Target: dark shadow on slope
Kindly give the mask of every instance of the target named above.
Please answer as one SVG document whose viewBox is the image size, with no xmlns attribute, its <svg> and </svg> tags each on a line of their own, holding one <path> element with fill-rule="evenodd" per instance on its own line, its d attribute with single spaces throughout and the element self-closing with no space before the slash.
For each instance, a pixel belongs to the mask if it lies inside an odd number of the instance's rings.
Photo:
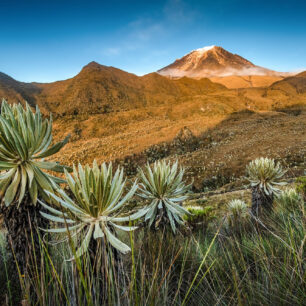
<svg viewBox="0 0 306 306">
<path fill-rule="evenodd" d="M 186 175 L 190 181 L 200 175 L 200 180 L 196 185 L 197 190 L 209 190 L 218 188 L 233 181 L 234 179 L 244 174 L 246 164 L 251 160 L 248 154 L 244 155 L 233 150 L 235 155 L 230 163 L 226 163 L 226 158 L 221 158 L 224 165 L 213 174 L 212 171 L 202 170 L 201 155 L 204 151 L 206 155 L 215 154 L 212 152 L 227 152 L 229 146 L 234 143 L 236 138 L 241 139 L 239 151 L 253 152 L 267 156 L 273 156 L 278 159 L 274 145 L 273 137 L 269 143 L 262 144 L 260 140 L 263 131 L 277 135 L 279 128 L 294 116 L 302 116 L 306 111 L 305 105 L 296 105 L 292 107 L 279 109 L 275 111 L 257 113 L 249 110 L 245 110 L 232 113 L 218 124 L 212 128 L 207 130 L 197 137 L 187 128 L 183 127 L 176 137 L 172 141 L 166 142 L 151 146 L 139 154 L 134 154 L 127 156 L 123 159 L 116 159 L 114 164 L 124 166 L 127 174 L 131 176 L 136 175 L 138 167 L 161 159 L 168 158 L 190 160 L 188 164 L 193 168 L 188 170 Z M 289 150 L 290 152 L 286 153 L 282 162 L 290 167 L 299 166 L 305 161 L 304 155 L 299 152 L 293 152 Z M 254 147 L 247 141 L 253 137 L 257 138 L 257 147 Z M 244 128 L 252 129 L 246 132 Z M 195 165 L 192 161 L 195 156 Z M 268 144 L 268 150 L 265 149 Z M 214 156 L 210 158 L 213 160 Z"/>
<path fill-rule="evenodd" d="M 115 165 L 120 165 L 124 166 L 128 175 L 135 175 L 138 167 L 146 163 L 151 163 L 164 158 L 177 156 L 188 153 L 193 152 L 209 145 L 213 142 L 221 139 L 225 139 L 228 135 L 227 133 L 220 133 L 214 138 L 211 137 L 212 131 L 219 130 L 222 125 L 248 118 L 256 114 L 255 112 L 248 110 L 243 110 L 238 112 L 234 112 L 231 114 L 212 129 L 208 129 L 199 136 L 195 136 L 190 129 L 184 126 L 172 141 L 160 143 L 149 147 L 141 153 L 129 155 L 122 159 L 117 159 L 114 161 Z"/>
</svg>

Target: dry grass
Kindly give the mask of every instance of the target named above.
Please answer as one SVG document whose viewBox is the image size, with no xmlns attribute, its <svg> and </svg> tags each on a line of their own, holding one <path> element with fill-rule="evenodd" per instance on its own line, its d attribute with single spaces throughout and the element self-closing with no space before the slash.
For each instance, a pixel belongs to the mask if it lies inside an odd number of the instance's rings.
<svg viewBox="0 0 306 306">
<path fill-rule="evenodd" d="M 219 83 L 231 89 L 236 88 L 240 88 L 261 87 L 266 87 L 271 85 L 275 82 L 283 79 L 283 77 L 279 76 L 261 76 L 252 75 L 248 76 L 235 76 L 217 77 L 213 77 L 209 79 L 214 82 Z"/>
</svg>

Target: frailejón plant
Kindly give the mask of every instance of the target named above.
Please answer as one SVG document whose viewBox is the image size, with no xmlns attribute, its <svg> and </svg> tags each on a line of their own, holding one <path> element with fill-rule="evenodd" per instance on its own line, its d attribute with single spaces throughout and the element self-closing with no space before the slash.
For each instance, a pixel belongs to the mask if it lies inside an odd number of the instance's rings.
<svg viewBox="0 0 306 306">
<path fill-rule="evenodd" d="M 238 199 L 234 199 L 229 202 L 227 206 L 227 209 L 230 215 L 239 217 L 243 216 L 247 213 L 248 209 L 247 204 L 243 201 Z"/>
<path fill-rule="evenodd" d="M 267 210 L 271 210 L 273 202 L 274 195 L 280 192 L 279 186 L 287 184 L 281 180 L 284 175 L 286 171 L 282 167 L 280 164 L 275 162 L 274 159 L 266 158 L 261 157 L 254 160 L 246 167 L 247 175 L 248 179 L 250 182 L 252 190 L 252 214 L 258 215 L 262 208 Z"/>
<path fill-rule="evenodd" d="M 47 191 L 50 197 L 61 206 L 61 209 L 55 209 L 49 205 L 41 203 L 50 213 L 41 212 L 42 216 L 51 221 L 62 224 L 61 227 L 45 230 L 50 233 L 64 233 L 68 230 L 77 239 L 78 246 L 74 257 L 80 257 L 88 250 L 91 240 L 103 239 L 104 243 L 109 243 L 112 247 L 121 252 L 126 253 L 130 251 L 130 247 L 119 240 L 116 236 L 116 230 L 131 231 L 136 229 L 136 227 L 127 225 L 120 225 L 120 223 L 137 219 L 143 215 L 143 211 L 127 216 L 120 216 L 121 209 L 134 194 L 138 187 L 136 181 L 132 186 L 128 192 L 124 195 L 126 183 L 122 169 L 117 169 L 113 177 L 112 165 L 107 166 L 104 162 L 99 168 L 95 160 L 92 168 L 87 165 L 84 168 L 80 165 L 74 168 L 72 176 L 65 170 L 65 176 L 74 198 L 74 201 L 61 189 L 57 190 L 58 195 Z M 66 237 L 63 241 L 68 241 L 68 235 Z M 95 252 L 97 250 L 89 250 Z"/>
<path fill-rule="evenodd" d="M 41 197 L 46 197 L 44 190 L 52 191 L 55 183 L 60 183 L 64 181 L 45 172 L 44 170 L 59 172 L 63 172 L 64 167 L 55 162 L 45 161 L 43 159 L 56 153 L 68 142 L 69 136 L 62 141 L 51 146 L 52 138 L 52 118 L 48 119 L 43 119 L 38 107 L 36 107 L 35 115 L 27 103 L 25 108 L 20 104 L 8 105 L 6 101 L 3 101 L 1 106 L 0 125 L 0 196 L 2 201 L 7 206 L 13 202 L 20 205 L 28 191 L 33 204 L 36 204 L 39 193 Z"/>
<path fill-rule="evenodd" d="M 294 213 L 296 211 L 300 211 L 303 207 L 303 203 L 304 203 L 302 195 L 297 192 L 296 189 L 292 188 L 288 188 L 283 191 L 278 195 L 276 200 L 281 209 L 290 213 Z"/>
<path fill-rule="evenodd" d="M 185 200 L 188 198 L 188 191 L 190 190 L 191 184 L 186 186 L 183 180 L 184 169 L 178 167 L 178 162 L 176 161 L 172 166 L 170 162 L 162 161 L 158 161 L 153 164 L 152 169 L 148 163 L 144 170 L 140 169 L 139 172 L 141 183 L 140 182 L 139 196 L 150 202 L 146 208 L 145 219 L 148 223 L 149 228 L 153 227 L 156 229 L 160 226 L 164 226 L 169 223 L 174 234 L 178 225 L 184 224 L 183 216 L 190 213 L 180 205 Z"/>
<path fill-rule="evenodd" d="M 22 266 L 25 259 L 25 255 L 32 244 L 29 240 L 31 239 L 31 232 L 34 233 L 34 245 L 38 243 L 36 234 L 36 227 L 42 225 L 43 219 L 40 215 L 38 205 L 36 205 L 38 196 L 45 199 L 48 198 L 45 190 L 52 191 L 58 183 L 64 182 L 64 181 L 51 175 L 48 171 L 63 172 L 64 167 L 55 162 L 44 161 L 44 158 L 49 157 L 57 152 L 68 142 L 69 136 L 65 138 L 65 140 L 52 145 L 52 118 L 44 120 L 37 106 L 35 114 L 27 103 L 24 109 L 21 104 L 9 105 L 4 99 L 1 104 L 0 125 L 0 202 L 1 212 L 4 217 L 4 222 L 12 241 L 17 260 Z"/>
</svg>

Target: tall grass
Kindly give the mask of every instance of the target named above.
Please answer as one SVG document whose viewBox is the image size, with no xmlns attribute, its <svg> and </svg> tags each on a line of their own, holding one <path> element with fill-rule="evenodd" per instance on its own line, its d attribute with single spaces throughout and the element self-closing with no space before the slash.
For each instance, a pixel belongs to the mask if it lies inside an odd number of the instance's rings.
<svg viewBox="0 0 306 306">
<path fill-rule="evenodd" d="M 70 246 L 61 244 L 51 245 L 41 240 L 41 254 L 36 254 L 42 258 L 40 270 L 32 263 L 27 275 L 18 275 L 12 253 L 7 251 L 3 233 L 1 238 L 0 287 L 1 301 L 11 306 L 25 299 L 29 305 L 190 305 L 302 305 L 305 300 L 305 227 L 304 202 L 290 212 L 284 202 L 273 213 L 258 220 L 248 219 L 249 225 L 241 227 L 236 223 L 229 224 L 220 220 L 213 220 L 205 232 L 198 228 L 184 234 L 174 235 L 167 231 L 153 231 L 142 229 L 121 238 L 131 245 L 132 253 L 115 259 L 111 254 L 102 254 L 109 264 L 104 274 L 95 271 L 89 254 L 75 261 L 65 261 L 73 255 Z"/>
</svg>

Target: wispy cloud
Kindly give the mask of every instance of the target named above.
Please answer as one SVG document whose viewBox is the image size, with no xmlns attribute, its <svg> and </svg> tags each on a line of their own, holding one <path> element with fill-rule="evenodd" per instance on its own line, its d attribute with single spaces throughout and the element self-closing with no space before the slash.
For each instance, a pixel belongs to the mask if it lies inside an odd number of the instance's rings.
<svg viewBox="0 0 306 306">
<path fill-rule="evenodd" d="M 103 50 L 103 53 L 108 56 L 116 56 L 120 54 L 121 53 L 121 49 L 118 47 L 109 47 L 111 48 L 107 48 Z"/>
<path fill-rule="evenodd" d="M 103 49 L 102 53 L 107 56 L 112 57 L 118 56 L 122 54 L 123 50 L 126 52 L 132 52 L 136 50 L 141 50 L 149 44 L 152 44 L 154 48 L 154 42 L 164 39 L 169 33 L 168 29 L 173 26 L 177 28 L 193 21 L 198 17 L 198 13 L 184 0 L 167 0 L 160 13 L 159 18 L 155 18 L 141 17 L 127 24 L 121 31 L 120 35 L 123 39 L 115 46 L 113 46 Z M 153 48 L 149 51 L 154 52 Z"/>
<path fill-rule="evenodd" d="M 184 23 L 188 23 L 192 21 L 196 18 L 198 14 L 196 10 L 192 9 L 188 4 L 187 1 L 179 0 L 168 0 L 165 6 L 164 7 L 163 11 L 166 19 L 170 20 L 172 22 Z"/>
<path fill-rule="evenodd" d="M 129 39 L 134 39 L 137 43 L 138 41 L 143 42 L 148 41 L 161 35 L 164 33 L 165 29 L 163 24 L 162 21 L 157 22 L 151 19 L 147 18 L 139 18 L 129 24 L 127 29 L 129 33 L 127 37 Z"/>
<path fill-rule="evenodd" d="M 153 42 L 164 34 L 165 30 L 164 25 L 160 22 L 156 22 L 152 19 L 140 18 L 131 22 L 123 29 L 120 36 L 124 37 L 116 46 L 108 47 L 102 50 L 103 55 L 110 56 L 112 57 L 121 55 L 122 52 L 133 51 L 140 49 L 146 46 L 146 44 Z"/>
</svg>

